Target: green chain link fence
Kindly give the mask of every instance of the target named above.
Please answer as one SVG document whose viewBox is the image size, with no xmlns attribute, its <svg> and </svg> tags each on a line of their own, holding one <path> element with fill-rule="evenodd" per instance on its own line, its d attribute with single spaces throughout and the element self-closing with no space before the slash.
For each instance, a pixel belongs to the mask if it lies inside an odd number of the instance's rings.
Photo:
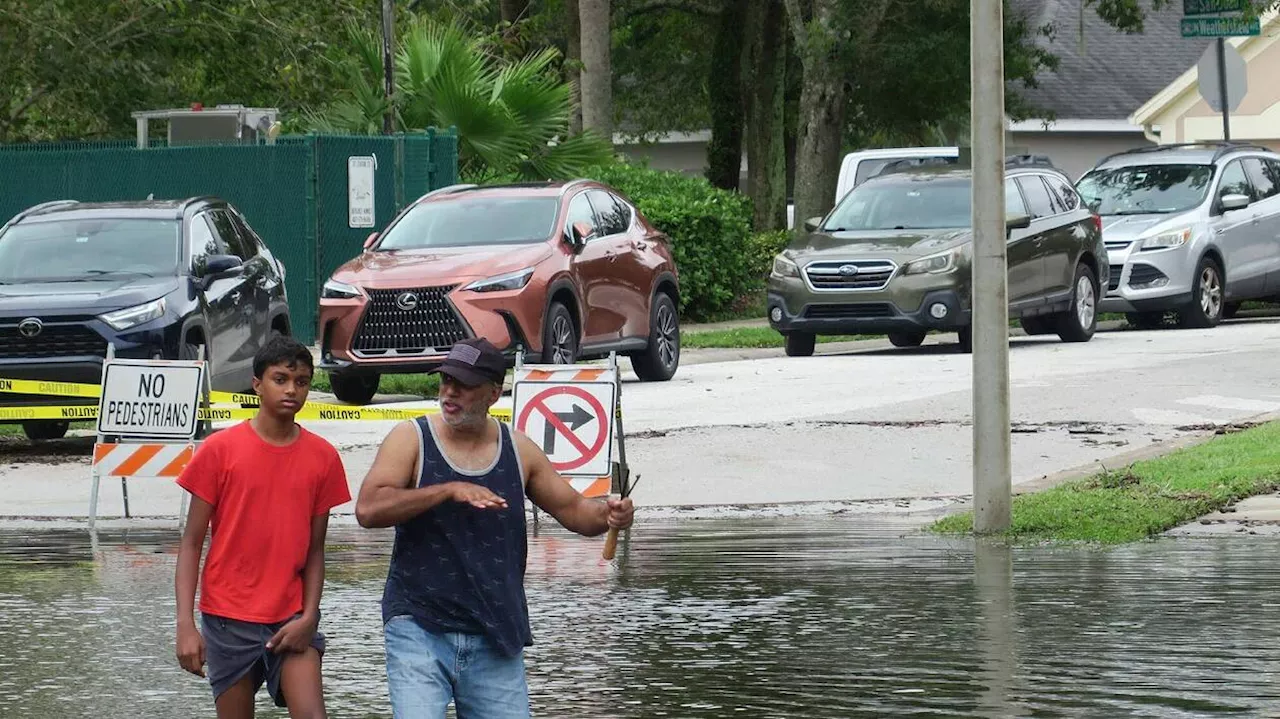
<svg viewBox="0 0 1280 719">
<path fill-rule="evenodd" d="M 208 144 L 167 147 L 160 141 L 138 150 L 131 141 L 101 141 L 0 146 L 0 223 L 31 206 L 47 201 L 66 199 L 90 202 L 217 196 L 236 206 L 285 266 L 293 333 L 303 342 L 314 342 L 320 286 L 338 266 L 360 253 L 367 234 L 384 227 L 401 208 L 427 192 L 457 182 L 457 132 L 428 132 L 379 136 L 304 135 L 278 138 L 274 145 Z M 350 158 L 375 158 L 373 227 L 351 227 L 348 194 L 348 162 Z"/>
</svg>

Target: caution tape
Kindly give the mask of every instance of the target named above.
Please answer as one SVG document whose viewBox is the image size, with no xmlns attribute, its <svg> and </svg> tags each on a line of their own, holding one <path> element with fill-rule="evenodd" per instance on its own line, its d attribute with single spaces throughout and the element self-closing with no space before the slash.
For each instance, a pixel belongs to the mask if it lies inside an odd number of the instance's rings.
<svg viewBox="0 0 1280 719">
<path fill-rule="evenodd" d="M 0 393 L 8 393 L 67 397 L 100 398 L 102 385 L 81 383 L 14 379 L 0 378 Z M 253 394 L 212 391 L 209 399 L 215 403 L 228 403 L 244 405 L 259 406 L 260 398 Z"/>
<path fill-rule="evenodd" d="M 335 421 L 392 421 L 407 420 L 440 413 L 439 408 L 384 409 L 335 405 L 322 405 L 314 406 L 307 404 L 295 415 L 298 420 Z M 0 407 L 0 421 L 53 420 L 84 421 L 97 420 L 99 407 L 92 405 L 76 406 L 54 406 Z M 198 409 L 197 418 L 203 421 L 227 421 L 249 419 L 255 416 L 258 410 L 250 408 L 234 408 L 210 407 Z M 507 409 L 491 408 L 490 415 L 502 421 L 512 421 L 512 411 Z"/>
</svg>

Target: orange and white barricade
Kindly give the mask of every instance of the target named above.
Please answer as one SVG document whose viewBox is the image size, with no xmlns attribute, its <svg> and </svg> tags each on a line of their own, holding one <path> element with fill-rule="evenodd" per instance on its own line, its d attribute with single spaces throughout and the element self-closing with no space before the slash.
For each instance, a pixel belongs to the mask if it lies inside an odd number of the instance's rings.
<svg viewBox="0 0 1280 719">
<path fill-rule="evenodd" d="M 198 443 L 106 443 L 100 442 L 94 445 L 91 474 L 92 481 L 89 514 L 89 527 L 93 530 L 96 520 L 100 483 L 103 477 L 120 477 L 124 502 L 125 518 L 129 517 L 127 480 L 131 478 L 160 478 L 176 480 L 195 452 Z M 188 496 L 184 489 L 179 514 L 181 523 L 185 514 Z"/>
</svg>

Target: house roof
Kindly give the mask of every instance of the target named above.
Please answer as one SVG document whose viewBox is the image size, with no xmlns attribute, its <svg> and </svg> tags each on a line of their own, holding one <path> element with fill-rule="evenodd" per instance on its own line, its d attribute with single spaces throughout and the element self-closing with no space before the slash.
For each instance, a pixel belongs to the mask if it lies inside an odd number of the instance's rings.
<svg viewBox="0 0 1280 719">
<path fill-rule="evenodd" d="M 1011 0 L 1011 11 L 1025 17 L 1032 29 L 1048 25 L 1052 27 L 1052 37 L 1041 37 L 1037 43 L 1060 59 L 1057 71 L 1044 70 L 1036 78 L 1039 88 L 1017 86 L 1016 92 L 1046 115 L 1062 119 L 1126 121 L 1136 110 L 1194 65 L 1210 41 L 1203 39 L 1183 39 L 1180 28 L 1181 13 L 1174 7 L 1147 13 L 1142 34 L 1128 34 L 1118 31 L 1098 16 L 1095 7 L 1083 8 L 1083 0 Z"/>
</svg>

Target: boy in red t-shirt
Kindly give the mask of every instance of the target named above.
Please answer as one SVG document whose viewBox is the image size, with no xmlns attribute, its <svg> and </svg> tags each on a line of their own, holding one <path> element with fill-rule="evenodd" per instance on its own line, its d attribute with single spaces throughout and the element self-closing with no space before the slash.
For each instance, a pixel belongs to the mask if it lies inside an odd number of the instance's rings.
<svg viewBox="0 0 1280 719">
<path fill-rule="evenodd" d="M 256 417 L 210 436 L 196 452 L 177 482 L 193 496 L 179 552 L 176 575 L 178 661 L 185 670 L 203 677 L 206 663 L 218 717 L 253 717 L 255 694 L 265 681 L 276 706 L 288 707 L 291 717 L 325 717 L 320 666 L 326 642 L 318 629 L 320 601 L 325 572 L 324 545 L 330 509 L 351 500 L 342 461 L 332 444 L 296 424 L 295 417 L 307 398 L 313 371 L 311 351 L 294 340 L 276 336 L 255 355 L 253 385 L 262 402 Z M 197 630 L 193 609 L 204 537 L 211 524 L 212 534 L 201 583 L 201 628 Z"/>
</svg>

